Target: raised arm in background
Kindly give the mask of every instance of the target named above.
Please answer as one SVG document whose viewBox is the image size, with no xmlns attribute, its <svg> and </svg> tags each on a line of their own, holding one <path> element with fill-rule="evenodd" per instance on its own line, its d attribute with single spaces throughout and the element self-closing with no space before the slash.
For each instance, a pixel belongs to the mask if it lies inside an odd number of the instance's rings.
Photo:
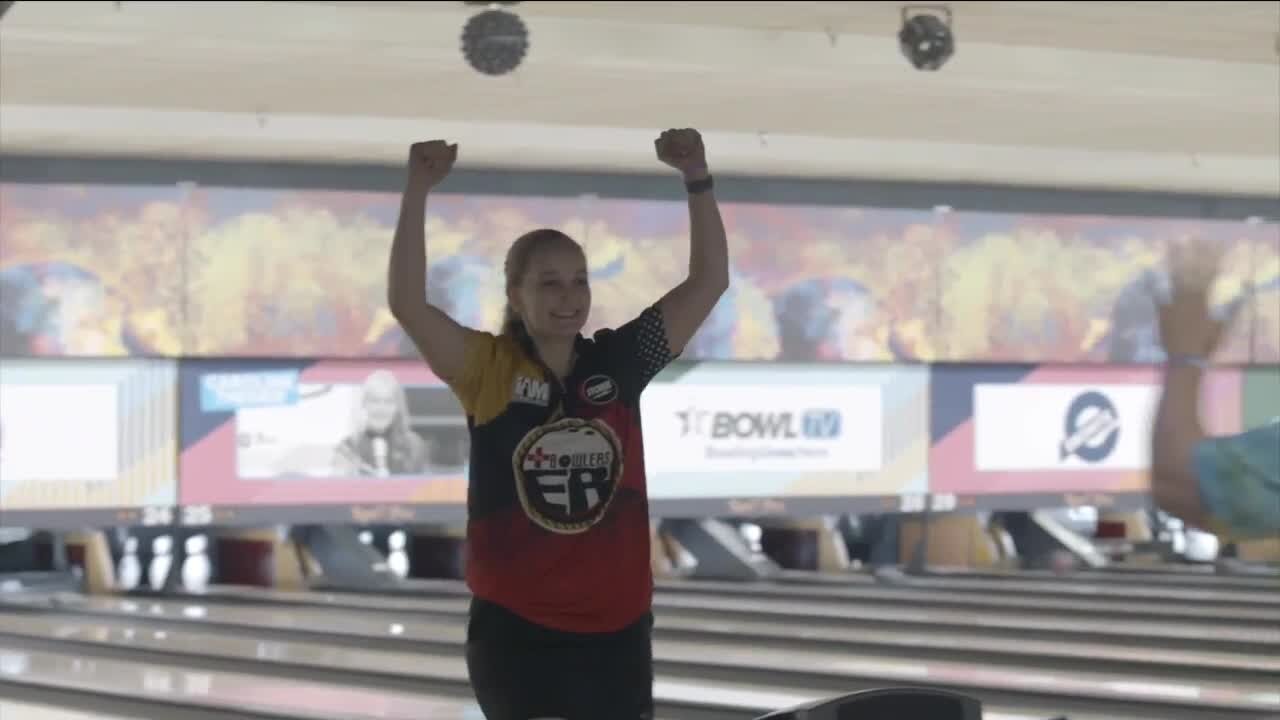
<svg viewBox="0 0 1280 720">
<path fill-rule="evenodd" d="M 691 228 L 689 270 L 686 279 L 666 294 L 659 302 L 664 322 L 669 350 L 672 355 L 679 355 L 729 287 L 729 264 L 726 232 L 710 182 L 710 175 L 703 142 L 699 133 L 692 129 L 675 129 L 664 132 L 654 143 L 659 160 L 681 172 L 685 183 L 690 186 L 688 201 Z"/>
<path fill-rule="evenodd" d="M 457 144 L 451 145 L 442 140 L 414 143 L 409 152 L 407 180 L 402 196 L 400 212 L 390 255 L 388 274 L 388 301 L 391 312 L 413 342 L 433 372 L 445 382 L 451 382 L 459 377 L 464 365 L 467 336 L 474 331 L 460 325 L 444 312 L 426 301 L 425 209 L 429 192 L 445 178 L 452 168 L 457 156 Z"/>
<path fill-rule="evenodd" d="M 1159 507 L 1193 525 L 1205 527 L 1206 515 L 1201 496 L 1200 480 L 1194 456 L 1197 448 L 1207 437 L 1201 423 L 1199 403 L 1203 376 L 1224 333 L 1226 322 L 1213 317 L 1210 312 L 1209 293 L 1221 259 L 1222 247 L 1215 243 L 1196 241 L 1172 246 L 1169 256 L 1170 299 L 1159 310 L 1160 335 L 1168 360 L 1164 369 L 1163 388 L 1154 423 L 1152 441 L 1152 494 Z"/>
</svg>

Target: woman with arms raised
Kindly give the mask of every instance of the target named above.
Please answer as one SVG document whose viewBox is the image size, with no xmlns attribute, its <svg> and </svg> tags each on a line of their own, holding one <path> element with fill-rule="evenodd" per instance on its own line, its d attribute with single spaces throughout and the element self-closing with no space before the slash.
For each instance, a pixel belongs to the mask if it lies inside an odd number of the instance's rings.
<svg viewBox="0 0 1280 720">
<path fill-rule="evenodd" d="M 681 352 L 729 285 L 727 244 L 699 132 L 684 129 L 664 131 L 655 142 L 657 158 L 683 174 L 692 228 L 688 278 L 623 326 L 582 336 L 592 300 L 585 253 L 573 239 L 555 229 L 535 229 L 514 241 L 505 261 L 507 305 L 502 331 L 497 335 L 463 327 L 426 301 L 424 216 L 428 192 L 446 176 L 457 158 L 457 146 L 434 140 L 410 148 L 409 172 L 390 260 L 389 303 L 393 313 L 435 374 L 451 386 L 466 412 L 472 439 L 468 498 L 467 579 L 473 598 L 467 633 L 467 662 L 473 688 L 488 720 L 526 720 L 543 717 L 571 720 L 639 720 L 652 717 L 651 578 L 648 513 L 639 399 L 648 382 Z"/>
</svg>

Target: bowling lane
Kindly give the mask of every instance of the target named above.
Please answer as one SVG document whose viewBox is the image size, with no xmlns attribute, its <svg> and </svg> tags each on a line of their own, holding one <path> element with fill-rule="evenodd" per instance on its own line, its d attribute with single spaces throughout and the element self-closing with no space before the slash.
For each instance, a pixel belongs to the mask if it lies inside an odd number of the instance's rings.
<svg viewBox="0 0 1280 720">
<path fill-rule="evenodd" d="M 1036 616 L 1004 611 L 968 611 L 919 609 L 903 606 L 873 606 L 853 600 L 843 604 L 793 601 L 783 598 L 704 596 L 658 592 L 653 603 L 659 617 L 673 613 L 710 620 L 741 619 L 747 616 L 789 626 L 798 622 L 873 629 L 891 626 L 899 631 L 912 633 L 957 632 L 1021 640 L 1030 639 L 1048 642 L 1077 641 L 1108 645 L 1123 643 L 1129 646 L 1267 655 L 1280 651 L 1280 628 L 1232 628 L 1210 623 L 1166 623 L 1138 620 L 1115 623 L 1085 617 L 1069 618 Z M 239 601 L 277 603 L 318 604 L 431 613 L 464 613 L 466 609 L 466 586 L 452 581 L 413 582 L 413 592 L 372 595 L 352 593 L 287 593 L 220 588 L 207 597 L 215 602 L 222 593 Z"/>
<path fill-rule="evenodd" d="M 860 607 L 893 609 L 908 606 L 924 609 L 985 610 L 1007 614 L 1011 612 L 1031 616 L 1083 616 L 1095 621 L 1159 620 L 1174 623 L 1190 622 L 1253 628 L 1275 629 L 1280 608 L 1214 607 L 1196 603 L 1103 600 L 1085 598 L 1065 599 L 1021 594 L 942 593 L 931 587 L 916 587 L 909 578 L 899 585 L 886 585 L 861 576 L 849 576 L 863 579 L 850 582 L 826 582 L 802 584 L 700 580 L 667 580 L 657 582 L 657 591 L 669 595 L 682 595 L 770 597 L 809 602 L 857 602 Z M 461 582 L 447 580 L 410 580 L 404 586 L 415 593 L 448 596 L 468 596 L 468 591 Z"/>
<path fill-rule="evenodd" d="M 751 659 L 739 648 L 687 643 L 661 643 L 656 659 L 660 673 L 654 685 L 661 707 L 716 706 L 722 713 L 739 709 L 753 714 L 839 692 L 897 682 L 939 684 L 997 695 L 985 717 L 995 720 L 1041 720 L 1055 715 L 1063 706 L 1080 708 L 1071 718 L 1243 718 L 1241 702 L 1257 705 L 1259 700 L 1242 696 L 1226 697 L 1221 690 L 1202 686 L 1193 689 L 1205 695 L 1195 708 L 1186 707 L 1188 686 L 1164 686 L 1143 681 L 1137 688 L 1111 689 L 1100 684 L 1118 679 L 1110 676 L 1076 677 L 1070 693 L 1058 685 L 1073 678 L 1049 675 L 1032 676 L 1019 688 L 1009 688 L 1008 669 L 988 668 L 977 675 L 971 667 L 944 663 L 887 663 L 883 660 L 826 653 L 774 653 Z M 198 654 L 202 663 L 217 658 L 263 665 L 259 679 L 275 665 L 326 677 L 338 671 L 351 682 L 371 683 L 375 677 L 411 678 L 414 686 L 447 679 L 465 689 L 465 667 L 460 646 L 450 655 L 427 651 L 417 644 L 412 652 L 382 649 L 373 637 L 360 648 L 331 647 L 317 640 L 264 640 L 253 626 L 233 632 L 225 628 L 158 629 L 149 616 L 135 620 L 107 621 L 59 615 L 25 615 L 0 618 L 0 630 L 6 644 L 22 640 L 38 644 L 44 639 L 63 644 L 75 643 L 80 655 L 96 656 L 108 648 L 158 660 Z M 775 688 L 779 667 L 810 667 L 805 677 L 825 681 L 816 686 Z M 703 655 L 714 652 L 721 677 L 704 677 Z M 1004 686 L 997 692 L 982 684 L 1001 678 Z M 1164 702 L 1163 706 L 1147 707 L 1137 702 Z M 412 640 L 412 631 L 391 633 Z M 1141 700 L 1124 701 L 1125 693 Z"/>
<path fill-rule="evenodd" d="M 928 608 L 967 610 L 977 608 L 989 609 L 993 612 L 1015 612 L 1028 615 L 1087 616 L 1093 619 L 1126 622 L 1133 619 L 1156 619 L 1167 621 L 1211 622 L 1217 625 L 1274 628 L 1280 615 L 1280 608 L 1228 607 L 1212 607 L 1200 604 L 1182 604 L 1172 601 L 1100 602 L 1089 598 L 1069 599 L 998 593 L 989 595 L 940 593 L 934 588 L 916 588 L 914 579 L 906 579 L 903 585 L 857 584 L 816 584 L 800 586 L 762 582 L 736 582 L 693 580 L 662 582 L 658 587 L 661 593 L 789 598 L 813 602 L 857 602 L 863 606 L 901 607 L 907 605 Z"/>
<path fill-rule="evenodd" d="M 739 679 L 754 672 L 762 682 L 778 682 L 780 675 L 793 675 L 792 683 L 827 685 L 832 693 L 851 684 L 863 687 L 904 682 L 938 683 L 970 691 L 995 681 L 1001 698 L 1047 695 L 1065 695 L 1089 701 L 1120 704 L 1162 701 L 1174 705 L 1184 704 L 1234 710 L 1258 707 L 1280 710 L 1280 698 L 1267 695 L 1274 682 L 1259 686 L 1245 683 L 1158 682 L 1147 676 L 1089 672 L 1028 671 L 1024 666 L 985 664 L 984 674 L 975 672 L 973 663 L 907 660 L 876 655 L 820 650 L 797 650 L 663 640 L 655 648 L 655 660 L 681 676 L 700 675 L 719 680 Z M 377 649 L 448 643 L 460 654 L 464 621 L 460 615 L 452 625 L 417 620 L 407 614 L 397 617 L 296 606 L 285 612 L 260 607 L 208 607 L 192 603 L 116 601 L 86 597 L 83 604 L 105 609 L 115 602 L 123 616 L 150 622 L 164 620 L 193 627 L 216 627 L 225 632 L 245 632 L 260 638 L 264 631 L 287 632 L 289 641 L 320 642 L 324 636 L 345 636 Z M 74 603 L 62 602 L 62 610 L 70 610 Z M 9 627 L 9 632 L 21 633 L 20 627 Z"/>
<path fill-rule="evenodd" d="M 1199 604 L 1221 609 L 1232 608 L 1250 608 L 1280 611 L 1280 591 L 1250 590 L 1228 591 L 1193 588 L 1155 587 L 1136 585 L 1117 585 L 1111 582 L 1085 583 L 1010 578 L 991 579 L 954 577 L 908 577 L 907 582 L 913 588 L 930 589 L 954 593 L 980 593 L 1006 596 L 1014 594 L 1046 598 L 1075 599 L 1088 599 L 1101 602 L 1132 602 L 1136 600 L 1150 600 L 1158 603 Z"/>
<path fill-rule="evenodd" d="M 665 580 L 657 582 L 656 591 L 665 596 L 684 595 L 770 597 L 799 602 L 852 601 L 869 610 L 878 606 L 893 609 L 909 606 L 921 609 L 962 610 L 980 609 L 994 613 L 1032 616 L 1047 615 L 1057 618 L 1076 615 L 1095 621 L 1131 622 L 1156 620 L 1172 625 L 1209 622 L 1215 626 L 1234 625 L 1242 629 L 1275 629 L 1280 608 L 1226 607 L 1138 599 L 1126 603 L 1117 598 L 1102 600 L 1087 598 L 1062 599 L 1013 593 L 942 593 L 930 585 L 920 587 L 904 576 L 902 584 L 887 585 L 866 578 L 846 583 L 820 583 L 797 586 L 770 582 L 754 583 L 706 580 Z M 381 592 L 389 594 L 433 595 L 451 597 L 469 597 L 469 592 L 462 582 L 451 580 L 415 580 L 404 581 L 402 587 Z M 334 592 L 347 592 L 351 590 L 319 587 Z"/>
<path fill-rule="evenodd" d="M 775 618 L 783 623 L 799 618 L 832 622 L 858 621 L 887 623 L 924 632 L 940 629 L 980 632 L 984 634 L 1049 641 L 1077 640 L 1102 644 L 1122 643 L 1136 646 L 1266 654 L 1280 651 L 1280 629 L 1225 627 L 1208 623 L 1167 623 L 1133 620 L 1120 623 L 1081 618 L 1042 617 L 1006 612 L 862 608 L 855 600 L 843 605 L 762 599 L 662 595 L 654 603 L 664 611 L 679 610 L 704 617 L 722 616 L 725 612 Z"/>
<path fill-rule="evenodd" d="M 658 612 L 655 627 L 658 638 L 787 648 L 803 645 L 855 653 L 871 653 L 888 657 L 916 658 L 923 654 L 935 659 L 983 663 L 992 662 L 1064 670 L 1080 669 L 1131 672 L 1140 664 L 1144 673 L 1167 679 L 1200 680 L 1240 680 L 1280 685 L 1280 654 L 1264 656 L 1191 650 L 1132 648 L 1122 643 L 1100 644 L 1066 640 L 1046 642 L 1027 639 L 989 638 L 980 631 L 912 633 L 877 623 L 864 628 L 806 623 L 803 617 L 785 623 L 742 616 L 723 618 L 688 618 L 677 612 Z M 427 636 L 462 643 L 465 605 L 453 616 L 421 613 L 420 602 L 410 598 L 339 594 L 329 596 L 336 604 L 325 602 L 326 596 L 314 593 L 270 593 L 266 591 L 238 590 L 227 594 L 256 601 L 277 597 L 287 603 L 299 600 L 303 606 L 357 609 L 374 627 L 379 616 L 388 621 L 410 621 Z"/>
<path fill-rule="evenodd" d="M 1128 603 L 1158 599 L 1164 602 L 1196 607 L 1267 610 L 1280 610 L 1280 580 L 1273 580 L 1270 585 L 1240 587 L 1148 582 L 1141 578 L 1130 580 L 1116 580 L 1114 575 L 1103 572 L 1088 574 L 1082 572 L 1064 576 L 1028 571 L 996 573 L 933 571 L 922 577 L 899 572 L 895 585 L 886 585 L 872 577 L 861 573 L 831 574 L 803 571 L 783 570 L 776 579 L 753 584 L 770 584 L 797 592 L 805 592 L 814 587 L 856 589 L 880 587 L 904 587 L 924 589 L 954 589 L 957 593 L 1017 597 L 1027 601 L 1050 599 L 1065 601 L 1086 599 L 1096 604 Z M 676 587 L 703 582 L 699 580 L 669 579 L 659 582 L 659 588 Z"/>
<path fill-rule="evenodd" d="M 939 568 L 930 570 L 929 575 L 938 578 L 957 578 L 993 580 L 1016 579 L 1068 583 L 1081 582 L 1102 584 L 1118 587 L 1138 586 L 1142 587 L 1173 586 L 1180 588 L 1195 588 L 1229 592 L 1238 590 L 1272 592 L 1280 591 L 1280 573 L 1272 569 L 1263 569 L 1252 575 L 1219 573 L 1214 566 L 1204 565 L 1114 565 L 1095 570 L 1078 570 L 1062 575 L 1046 570 L 993 571 Z"/>
<path fill-rule="evenodd" d="M 111 714 L 100 711 L 91 712 L 51 705 L 24 702 L 0 698 L 0 720 L 145 720 L 149 716 L 142 714 L 127 715 Z"/>
<path fill-rule="evenodd" d="M 445 720 L 481 720 L 480 714 L 468 712 L 468 705 L 452 700 L 302 681 L 288 681 L 238 672 L 215 671 L 178 667 L 153 661 L 112 659 L 108 661 L 73 652 L 60 652 L 23 646 L 4 640 L 0 644 L 0 685 L 13 685 L 92 694 L 143 703 L 211 710 L 233 711 L 240 719 L 273 718 L 296 720 L 420 720 L 426 718 Z M 149 717 L 156 717 L 156 708 L 152 708 Z"/>
<path fill-rule="evenodd" d="M 856 629 L 799 624 L 783 626 L 767 621 L 722 621 L 663 616 L 656 621 L 658 636 L 692 640 L 714 635 L 718 642 L 743 642 L 755 645 L 786 648 L 800 645 L 913 658 L 924 656 L 934 659 L 1013 664 L 1025 668 L 1083 669 L 1098 671 L 1133 672 L 1138 668 L 1143 674 L 1166 679 L 1244 681 L 1280 684 L 1280 656 L 1264 657 L 1238 654 L 1166 649 L 1158 652 L 1118 644 L 1104 645 L 1066 641 L 1050 642 L 988 638 L 979 633 L 938 633 L 914 634 L 884 629 Z"/>
</svg>

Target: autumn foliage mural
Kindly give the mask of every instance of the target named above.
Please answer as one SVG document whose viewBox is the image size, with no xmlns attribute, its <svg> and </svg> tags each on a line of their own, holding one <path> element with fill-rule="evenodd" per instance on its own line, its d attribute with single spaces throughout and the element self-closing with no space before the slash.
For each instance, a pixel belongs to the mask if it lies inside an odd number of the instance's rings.
<svg viewBox="0 0 1280 720">
<path fill-rule="evenodd" d="M 919 211 L 875 208 L 723 203 L 735 273 L 731 289 L 686 353 L 697 359 L 887 362 L 940 361 L 1148 363 L 1160 360 L 1151 301 L 1164 286 L 1162 259 L 1167 242 L 1190 234 L 1231 245 L 1215 303 L 1238 317 L 1221 359 L 1227 362 L 1280 362 L 1280 229 L 1275 225 L 1159 219 Z M 399 203 L 394 194 L 171 186 L 87 186 L 0 184 L 0 351 L 7 355 L 383 357 L 406 356 L 413 352 L 385 309 L 385 264 Z M 429 294 L 467 325 L 496 329 L 503 301 L 501 265 L 507 246 L 521 232 L 539 226 L 557 227 L 583 242 L 593 271 L 593 326 L 618 325 L 679 280 L 687 261 L 686 210 L 679 201 L 441 194 L 430 202 L 428 222 Z"/>
</svg>

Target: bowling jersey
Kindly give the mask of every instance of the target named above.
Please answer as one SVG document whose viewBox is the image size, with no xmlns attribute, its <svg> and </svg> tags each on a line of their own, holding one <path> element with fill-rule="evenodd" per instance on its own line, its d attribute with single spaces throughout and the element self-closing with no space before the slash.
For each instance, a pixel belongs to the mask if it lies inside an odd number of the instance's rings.
<svg viewBox="0 0 1280 720">
<path fill-rule="evenodd" d="M 1194 456 L 1195 468 L 1204 510 L 1209 519 L 1209 530 L 1228 539 L 1270 538 L 1280 531 L 1280 419 L 1267 425 L 1241 434 L 1206 439 L 1197 445 Z"/>
<path fill-rule="evenodd" d="M 648 382 L 672 360 L 661 312 L 656 304 L 616 330 L 601 330 L 592 337 L 575 339 L 576 361 L 563 386 L 514 337 L 473 332 L 467 340 L 465 369 L 452 385 L 466 413 L 471 436 L 466 577 L 473 595 L 545 628 L 578 633 L 616 632 L 643 619 L 650 610 L 653 584 L 650 562 L 648 509 L 639 399 Z"/>
</svg>

